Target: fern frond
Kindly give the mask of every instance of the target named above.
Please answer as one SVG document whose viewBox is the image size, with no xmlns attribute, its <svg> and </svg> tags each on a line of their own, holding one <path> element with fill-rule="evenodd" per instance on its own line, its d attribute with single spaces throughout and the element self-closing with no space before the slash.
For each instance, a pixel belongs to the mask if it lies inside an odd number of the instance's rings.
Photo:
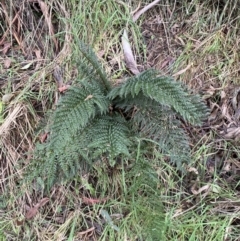
<svg viewBox="0 0 240 241">
<path fill-rule="evenodd" d="M 60 133 L 54 137 L 50 137 L 49 142 L 42 144 L 38 144 L 35 149 L 34 155 L 35 159 L 33 163 L 29 168 L 29 178 L 33 173 L 33 177 L 41 176 L 47 179 L 47 185 L 50 186 L 57 181 L 66 179 L 68 180 L 74 177 L 79 170 L 84 171 L 88 170 L 91 166 L 94 160 L 95 160 L 105 154 L 108 158 L 111 165 L 115 165 L 115 159 L 120 155 L 129 155 L 128 146 L 132 144 L 129 138 L 129 134 L 130 132 L 127 126 L 126 120 L 117 114 L 112 116 L 96 116 L 96 118 L 88 123 L 89 124 L 72 134 L 70 130 L 62 136 L 60 135 L 64 133 Z"/>
<path fill-rule="evenodd" d="M 158 148 L 163 154 L 168 156 L 171 162 L 176 165 L 178 170 L 183 170 L 183 163 L 189 163 L 191 159 L 191 152 L 189 144 L 189 138 L 181 127 L 181 122 L 175 118 L 174 114 L 168 109 L 163 108 L 157 112 L 152 109 L 143 109 L 138 110 L 133 117 L 133 121 L 140 129 L 140 137 L 155 141 L 155 143 L 158 143 Z"/>
<path fill-rule="evenodd" d="M 106 73 L 101 66 L 100 62 L 98 61 L 97 57 L 90 47 L 89 47 L 81 41 L 77 40 L 79 49 L 87 62 L 87 64 L 81 66 L 83 71 L 83 73 L 89 73 L 89 69 L 90 70 L 92 71 L 91 75 L 95 74 L 94 75 L 94 78 L 99 77 L 102 82 L 103 86 L 105 86 L 105 87 L 108 92 L 111 88 L 111 86 Z M 88 66 L 88 71 L 85 70 L 87 69 L 86 67 Z M 91 67 L 92 65 L 92 69 Z"/>
<path fill-rule="evenodd" d="M 88 166 L 89 162 L 85 140 L 78 137 L 84 134 L 84 129 L 92 120 L 97 115 L 106 114 L 108 111 L 110 103 L 102 91 L 99 87 L 98 83 L 90 83 L 86 81 L 79 86 L 73 87 L 69 89 L 59 102 L 58 106 L 51 119 L 50 128 L 50 134 L 46 143 L 40 144 L 37 145 L 34 153 L 35 172 L 34 170 L 35 176 L 43 176 L 47 177 L 48 183 L 52 183 L 56 180 L 58 180 L 58 174 L 63 178 L 69 179 L 81 168 L 83 170 Z"/>
<path fill-rule="evenodd" d="M 41 177 L 46 183 L 47 187 L 51 187 L 55 183 L 59 181 L 68 180 L 74 177 L 79 171 L 84 172 L 88 170 L 92 165 L 92 161 L 89 157 L 87 149 L 85 145 L 85 140 L 80 139 L 78 135 L 80 133 L 76 133 L 73 137 L 72 135 L 68 140 L 65 139 L 61 142 L 58 141 L 58 147 L 52 139 L 45 143 L 38 143 L 35 148 L 34 155 L 34 161 L 29 164 L 28 171 L 27 179 L 30 181 L 37 177 Z"/>
<path fill-rule="evenodd" d="M 99 113 L 105 114 L 108 110 L 110 103 L 104 95 L 98 86 L 83 82 L 80 87 L 71 87 L 60 101 L 52 119 L 51 132 L 51 138 L 61 139 L 61 135 L 63 138 L 67 138 L 67 136 L 71 136 L 75 133 L 80 129 L 86 126 L 87 123 Z"/>
<path fill-rule="evenodd" d="M 89 137 L 89 141 L 88 147 L 91 153 L 93 153 L 93 157 L 99 156 L 102 154 L 107 154 L 110 164 L 113 165 L 115 164 L 115 158 L 120 155 L 129 155 L 128 147 L 131 145 L 130 136 L 130 131 L 128 128 L 126 120 L 118 114 L 114 114 L 111 116 L 103 116 L 95 119 L 92 123 L 88 128 L 87 135 Z"/>
<path fill-rule="evenodd" d="M 124 84 L 119 86 L 115 88 L 109 93 L 108 97 L 112 100 L 118 97 L 125 98 L 131 95 L 132 98 L 134 98 L 140 94 L 142 94 L 146 97 L 154 100 L 160 104 L 171 107 L 178 113 L 186 120 L 193 124 L 201 124 L 207 113 L 207 109 L 198 96 L 194 96 L 195 99 L 192 103 L 193 97 L 186 92 L 181 86 L 181 84 L 175 81 L 171 77 L 163 76 L 158 76 L 156 71 L 148 70 L 135 77 L 129 78 Z"/>
<path fill-rule="evenodd" d="M 132 128 L 137 133 L 139 133 L 139 138 L 147 139 L 152 140 L 156 143 L 158 143 L 158 149 L 163 153 L 169 157 L 171 162 L 175 164 L 179 170 L 183 169 L 183 163 L 188 163 L 190 160 L 190 156 L 191 150 L 190 150 L 188 137 L 184 131 L 181 127 L 181 122 L 176 118 L 176 114 L 173 110 L 166 106 L 161 105 L 153 99 L 148 98 L 143 95 L 143 93 L 139 93 L 136 97 L 128 96 L 121 100 L 117 100 L 116 106 L 122 109 L 123 112 L 129 113 L 129 118 L 131 118 Z"/>
</svg>

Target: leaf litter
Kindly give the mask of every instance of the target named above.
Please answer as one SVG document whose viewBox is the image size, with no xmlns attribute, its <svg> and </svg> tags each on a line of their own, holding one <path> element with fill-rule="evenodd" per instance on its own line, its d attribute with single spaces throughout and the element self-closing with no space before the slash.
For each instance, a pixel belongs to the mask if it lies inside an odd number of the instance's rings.
<svg viewBox="0 0 240 241">
<path fill-rule="evenodd" d="M 49 202 L 49 198 L 45 198 L 41 199 L 36 205 L 33 206 L 35 207 L 30 208 L 25 215 L 25 219 L 28 220 L 29 220 L 35 217 L 37 214 L 39 210 L 39 208 L 43 207 L 45 205 Z"/>
</svg>

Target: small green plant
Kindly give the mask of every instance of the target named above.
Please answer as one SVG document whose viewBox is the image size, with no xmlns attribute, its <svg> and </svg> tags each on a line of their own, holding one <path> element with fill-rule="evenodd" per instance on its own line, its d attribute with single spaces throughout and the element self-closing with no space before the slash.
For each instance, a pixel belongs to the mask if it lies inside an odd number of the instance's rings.
<svg viewBox="0 0 240 241">
<path fill-rule="evenodd" d="M 29 175 L 33 178 L 41 176 L 50 185 L 62 179 L 70 180 L 81 170 L 85 170 L 96 162 L 107 160 L 112 167 L 117 161 L 126 158 L 130 158 L 135 155 L 139 140 L 141 140 L 141 148 L 151 154 L 153 146 L 168 157 L 180 170 L 184 162 L 190 162 L 190 150 L 187 135 L 180 127 L 182 119 L 193 124 L 200 124 L 207 114 L 207 108 L 201 101 L 199 96 L 192 96 L 177 82 L 167 76 L 160 76 L 156 70 L 147 70 L 136 76 L 129 78 L 124 82 L 116 86 L 111 83 L 92 50 L 81 42 L 78 46 L 83 56 L 82 62 L 78 63 L 79 75 L 75 85 L 69 88 L 66 93 L 61 99 L 50 121 L 50 134 L 46 143 L 37 144 L 34 154 L 34 159 L 28 170 Z"/>
</svg>

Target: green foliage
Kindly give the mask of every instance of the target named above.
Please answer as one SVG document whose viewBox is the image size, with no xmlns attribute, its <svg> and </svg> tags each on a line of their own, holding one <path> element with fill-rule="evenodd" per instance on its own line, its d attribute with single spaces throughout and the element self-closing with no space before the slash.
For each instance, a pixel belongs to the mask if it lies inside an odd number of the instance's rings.
<svg viewBox="0 0 240 241">
<path fill-rule="evenodd" d="M 118 114 L 114 114 L 113 116 L 104 116 L 98 119 L 94 120 L 91 126 L 88 130 L 88 135 L 87 133 L 89 143 L 88 147 L 93 153 L 93 157 L 97 157 L 104 153 L 108 154 L 109 161 L 112 166 L 116 162 L 113 160 L 121 154 L 129 156 L 129 152 L 127 147 L 130 146 L 131 142 L 129 136 L 130 131 L 127 126 L 126 120 Z"/>
<path fill-rule="evenodd" d="M 110 82 L 109 82 L 106 74 L 101 67 L 101 66 L 96 57 L 96 56 L 92 50 L 92 49 L 87 46 L 83 43 L 82 42 L 78 42 L 78 46 L 84 58 L 85 62 L 80 63 L 79 70 L 80 70 L 80 74 L 83 74 L 84 77 L 87 77 L 90 81 L 92 80 L 88 77 L 90 76 L 94 78 L 92 81 L 93 82 L 96 84 L 96 82 L 97 78 L 102 82 L 98 84 L 102 84 L 106 91 L 109 91 L 111 88 Z M 100 86 L 98 87 L 101 88 Z"/>
<path fill-rule="evenodd" d="M 152 241 L 165 240 L 165 232 L 168 227 L 165 219 L 164 208 L 162 202 L 162 187 L 156 170 L 160 168 L 158 158 L 153 158 L 153 163 L 146 158 L 140 147 L 141 140 L 137 148 L 138 152 L 131 156 L 135 161 L 131 165 L 121 164 L 114 168 L 110 168 L 101 164 L 93 169 L 99 174 L 94 173 L 95 181 L 98 184 L 95 191 L 105 196 L 111 192 L 112 199 L 103 206 L 102 205 L 98 208 L 103 208 L 110 214 L 122 213 L 123 218 L 113 220 L 113 224 L 117 226 L 120 231 L 117 233 L 112 224 L 106 223 L 103 230 L 102 235 L 99 240 L 123 240 L 127 238 L 127 240 L 141 240 Z M 121 170 L 117 167 L 121 166 Z"/>
<path fill-rule="evenodd" d="M 37 145 L 34 155 L 35 159 L 31 166 L 32 177 L 40 176 L 51 185 L 56 181 L 62 179 L 71 179 L 80 170 L 84 171 L 96 161 L 104 158 L 108 160 L 110 165 L 114 166 L 118 157 L 130 157 L 132 153 L 136 152 L 136 138 L 144 139 L 145 145 L 141 147 L 154 146 L 160 151 L 169 156 L 170 160 L 181 170 L 182 163 L 190 161 L 190 150 L 187 136 L 180 127 L 181 123 L 180 118 L 193 124 L 200 124 L 207 114 L 207 109 L 198 96 L 192 96 L 182 88 L 181 84 L 166 76 L 159 76 L 155 70 L 147 70 L 137 76 L 128 79 L 121 85 L 113 87 L 110 82 L 92 50 L 80 42 L 79 47 L 84 59 L 79 65 L 79 78 L 75 86 L 70 88 L 60 101 L 54 114 L 50 121 L 50 133 L 47 143 Z"/>
<path fill-rule="evenodd" d="M 144 99 L 148 99 L 155 100 L 155 105 L 159 104 L 171 107 L 178 113 L 187 121 L 193 124 L 200 124 L 204 117 L 204 113 L 206 112 L 206 106 L 201 102 L 199 97 L 195 96 L 194 98 L 185 91 L 178 82 L 174 81 L 171 77 L 163 76 L 158 76 L 158 72 L 151 70 L 147 70 L 135 77 L 129 78 L 124 84 L 117 87 L 112 90 L 109 94 L 109 99 L 114 99 L 118 97 L 121 99 L 133 99 L 140 95 L 144 102 Z"/>
</svg>

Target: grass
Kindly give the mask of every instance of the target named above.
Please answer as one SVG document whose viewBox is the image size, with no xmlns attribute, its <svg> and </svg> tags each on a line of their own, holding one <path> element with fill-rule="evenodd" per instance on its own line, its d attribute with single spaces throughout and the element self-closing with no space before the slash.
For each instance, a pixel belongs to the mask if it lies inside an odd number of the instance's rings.
<svg viewBox="0 0 240 241">
<path fill-rule="evenodd" d="M 235 139 L 226 139 L 225 134 L 238 123 L 233 117 L 235 112 L 231 103 L 234 90 L 239 84 L 239 7 L 237 1 L 202 1 L 198 0 L 177 2 L 165 0 L 142 16 L 136 23 L 132 22 L 130 14 L 139 6 L 137 1 L 70 1 L 64 1 L 60 4 L 52 0 L 47 0 L 40 6 L 37 2 L 17 1 L 10 5 L 5 1 L 0 4 L 0 36 L 6 36 L 0 40 L 2 52 L 0 59 L 0 82 L 3 111 L 0 115 L 0 240 L 68 240 L 182 240 L 239 241 L 240 226 L 239 215 L 239 142 Z M 122 47 L 120 40 L 123 28 L 128 25 L 133 50 L 140 68 L 156 67 L 166 74 L 175 75 L 176 79 L 187 84 L 193 93 L 201 93 L 212 112 L 208 120 L 202 127 L 194 128 L 185 123 L 183 126 L 189 135 L 192 148 L 192 163 L 188 166 L 185 174 L 178 173 L 165 157 L 153 155 L 142 159 L 141 155 L 132 158 L 141 166 L 118 165 L 114 168 L 109 168 L 104 162 L 94 168 L 93 172 L 76 178 L 70 183 L 58 183 L 48 192 L 44 192 L 44 184 L 39 179 L 29 187 L 22 184 L 23 174 L 31 159 L 31 151 L 41 136 L 45 127 L 44 117 L 52 111 L 60 97 L 53 74 L 57 67 L 62 68 L 62 76 L 64 84 L 73 84 L 76 76 L 77 63 L 73 61 L 79 53 L 70 35 L 72 25 L 78 29 L 77 33 L 80 39 L 92 45 L 108 74 L 112 76 L 112 81 L 119 81 L 129 74 L 124 64 Z M 38 213 L 31 219 L 25 219 L 26 213 L 46 196 L 50 201 L 38 209 Z M 142 6 L 152 1 L 146 0 L 141 2 Z M 11 94 L 11 98 L 5 102 L 7 94 Z M 158 220 L 156 225 L 152 220 Z M 50 31 L 52 25 L 54 33 Z"/>
</svg>

